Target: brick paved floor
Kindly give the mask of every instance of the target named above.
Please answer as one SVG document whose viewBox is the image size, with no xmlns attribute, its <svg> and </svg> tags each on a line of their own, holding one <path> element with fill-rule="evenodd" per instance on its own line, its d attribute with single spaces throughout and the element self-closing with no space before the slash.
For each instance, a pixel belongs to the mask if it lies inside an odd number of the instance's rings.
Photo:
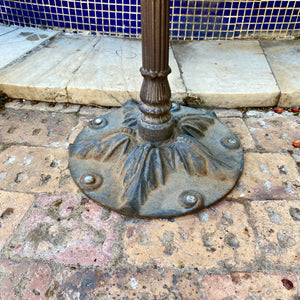
<svg viewBox="0 0 300 300">
<path fill-rule="evenodd" d="M 0 118 L 0 299 L 198 299 L 217 300 L 300 299 L 300 149 L 293 148 L 292 141 L 300 138 L 299 117 L 287 111 L 280 115 L 269 111 L 216 110 L 219 117 L 241 140 L 245 153 L 245 169 L 237 186 L 226 199 L 197 214 L 169 220 L 141 220 L 128 218 L 109 211 L 87 199 L 72 181 L 68 168 L 68 146 L 90 119 L 111 111 L 107 109 L 59 105 L 55 108 L 43 103 L 37 104 L 12 102 L 7 104 Z"/>
</svg>

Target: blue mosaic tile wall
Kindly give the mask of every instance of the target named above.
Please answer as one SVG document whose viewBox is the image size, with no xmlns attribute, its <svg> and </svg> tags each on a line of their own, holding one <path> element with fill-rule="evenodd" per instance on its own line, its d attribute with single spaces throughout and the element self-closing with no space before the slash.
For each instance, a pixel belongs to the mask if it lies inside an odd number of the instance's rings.
<svg viewBox="0 0 300 300">
<path fill-rule="evenodd" d="M 184 0 L 171 0 L 170 25 L 170 38 L 174 40 L 182 39 L 186 40 L 217 39 L 266 38 L 300 36 L 300 1 L 238 0 L 214 0 L 206 1 Z M 16 0 L 12 1 L 0 0 L 0 23 L 8 25 L 15 25 L 59 29 L 67 32 L 128 37 L 137 38 L 141 35 L 140 6 L 140 0 Z"/>
</svg>

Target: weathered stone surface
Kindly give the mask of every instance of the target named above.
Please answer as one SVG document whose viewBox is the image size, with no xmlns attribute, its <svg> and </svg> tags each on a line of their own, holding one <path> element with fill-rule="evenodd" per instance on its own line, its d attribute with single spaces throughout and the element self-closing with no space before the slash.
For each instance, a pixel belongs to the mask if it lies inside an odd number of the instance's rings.
<svg viewBox="0 0 300 300">
<path fill-rule="evenodd" d="M 300 204 L 299 200 L 291 201 L 282 200 L 284 201 L 254 201 L 250 203 L 250 211 L 254 226 L 259 236 L 260 246 L 266 258 L 271 260 L 276 264 L 292 267 L 293 266 L 299 266 L 300 262 Z"/>
<path fill-rule="evenodd" d="M 8 26 L 0 25 L 0 36 L 12 31 L 13 31 L 19 28 L 16 26 Z"/>
<path fill-rule="evenodd" d="M 100 116 L 106 113 L 113 111 L 116 108 L 107 108 L 101 107 L 89 106 L 83 105 L 80 109 L 79 114 L 85 116 L 90 116 L 95 117 Z"/>
<path fill-rule="evenodd" d="M 74 73 L 79 67 L 90 51 L 99 39 L 98 37 L 77 36 L 61 36 L 56 38 L 50 43 L 39 51 L 28 57 L 23 61 L 0 73 L 0 89 L 12 98 L 18 98 L 30 100 L 39 100 L 53 102 L 68 102 L 66 87 Z"/>
<path fill-rule="evenodd" d="M 257 272 L 253 273 L 241 272 L 230 273 L 232 274 L 221 275 L 207 274 L 202 280 L 204 300 L 241 300 L 239 299 L 252 300 L 279 299 L 292 300 L 297 299 L 297 291 L 295 287 L 289 290 L 283 285 L 282 280 L 289 280 L 296 286 L 295 276 L 289 272 L 283 272 L 263 273 Z"/>
<path fill-rule="evenodd" d="M 300 45 L 300 40 L 285 40 L 279 41 L 269 40 L 262 40 L 261 43 L 271 68 L 275 76 L 281 91 L 281 97 L 280 95 L 279 105 L 285 107 L 289 107 L 293 105 L 300 105 L 300 84 L 299 80 L 300 76 L 300 53 L 299 49 Z"/>
<path fill-rule="evenodd" d="M 102 109 L 96 108 L 98 109 L 85 110 L 83 115 L 79 117 L 79 120 L 77 125 L 71 129 L 71 133 L 69 138 L 68 140 L 69 144 L 73 143 L 77 137 L 80 132 L 88 125 L 90 121 L 94 120 L 94 119 L 102 116 L 113 111 L 115 109 Z"/>
<path fill-rule="evenodd" d="M 27 100 L 22 101 L 14 100 L 14 101 L 6 103 L 5 106 L 6 109 L 23 110 L 38 111 L 45 112 L 49 112 L 56 113 L 54 112 L 65 113 L 75 113 L 79 111 L 80 107 L 80 105 L 76 105 L 67 103 L 56 103 L 52 102 L 52 103 L 45 102 L 25 101 Z"/>
<path fill-rule="evenodd" d="M 141 221 L 134 224 L 128 223 L 125 238 L 125 247 L 128 258 L 128 262 L 136 266 L 141 266 L 145 264 L 157 265 L 161 267 L 172 267 L 176 268 L 189 267 L 195 267 L 203 269 L 216 267 L 233 266 L 240 267 L 244 266 L 248 263 L 254 262 L 255 256 L 256 241 L 252 230 L 248 223 L 247 217 L 242 204 L 223 201 L 207 209 L 203 210 L 197 215 L 186 216 L 172 220 L 161 220 Z"/>
<path fill-rule="evenodd" d="M 50 149 L 39 147 L 13 146 L 1 152 L 0 153 L 0 188 L 9 191 L 44 193 L 53 193 L 70 192 L 77 193 L 78 189 L 72 179 L 68 167 L 68 153 L 66 150 L 58 149 Z"/>
<path fill-rule="evenodd" d="M 77 117 L 74 115 L 57 113 L 44 113 L 37 111 L 27 111 L 6 110 L 0 118 L 0 140 L 4 143 L 8 144 L 12 143 L 59 148 L 67 149 L 68 145 L 67 140 L 72 128 L 77 125 Z"/>
<path fill-rule="evenodd" d="M 239 118 L 234 118 L 226 117 L 228 118 L 223 117 L 225 118 L 220 118 L 221 122 L 229 128 L 240 140 L 244 150 L 252 150 L 256 148 L 255 145 L 254 141 L 243 119 Z"/>
<path fill-rule="evenodd" d="M 245 112 L 245 116 L 251 118 L 249 117 L 262 118 L 269 118 L 281 116 L 284 117 L 289 116 L 287 117 L 293 116 L 293 113 L 288 111 L 289 110 L 283 110 L 281 114 L 274 112 L 273 108 L 264 108 L 260 109 L 250 109 Z"/>
<path fill-rule="evenodd" d="M 213 110 L 216 114 L 218 118 L 235 117 L 240 117 L 240 119 L 243 115 L 241 110 L 237 109 L 223 109 L 217 108 L 219 109 L 213 109 Z"/>
<path fill-rule="evenodd" d="M 71 103 L 92 104 L 108 106 L 120 106 L 128 100 L 134 99 L 138 100 L 140 90 L 142 83 L 142 77 L 139 71 L 142 64 L 141 41 L 136 40 L 122 39 L 107 37 L 102 37 L 101 41 L 99 42 L 82 65 L 69 83 L 67 88 Z M 170 50 L 170 65 L 172 72 L 168 78 L 171 86 L 173 100 L 180 101 L 186 95 L 185 90 L 176 61 L 173 54 L 172 50 Z"/>
<path fill-rule="evenodd" d="M 6 66 L 20 58 L 29 52 L 33 50 L 44 42 L 52 38 L 58 34 L 58 31 L 44 30 L 34 28 L 24 27 L 26 28 L 20 27 L 13 31 L 11 27 L 7 27 L 6 33 L 2 26 L 0 37 L 0 54 L 1 52 L 0 61 L 0 69 L 5 68 Z M 22 76 L 25 76 L 29 73 L 27 68 L 27 74 Z M 2 81 L 0 78 L 0 84 Z M 0 90 L 2 90 L 1 85 Z"/>
<path fill-rule="evenodd" d="M 64 264 L 95 266 L 103 266 L 114 260 L 119 258 L 121 254 L 117 244 L 118 230 L 117 224 L 119 219 L 119 215 L 108 211 L 96 204 L 79 195 L 61 195 L 57 196 L 51 195 L 42 195 L 37 200 L 29 216 L 22 223 L 7 247 L 4 250 L 9 257 L 24 257 L 34 259 L 42 259 Z"/>
<path fill-rule="evenodd" d="M 0 250 L 18 225 L 21 220 L 31 205 L 35 197 L 32 195 L 20 193 L 15 193 L 0 191 Z"/>
<path fill-rule="evenodd" d="M 202 41 L 197 42 L 173 43 L 173 48 L 182 73 L 183 80 L 186 86 L 188 95 L 191 98 L 186 101 L 195 105 L 233 108 L 240 107 L 248 107 L 271 106 L 276 105 L 280 91 L 273 76 L 270 68 L 258 41 Z"/>
<path fill-rule="evenodd" d="M 271 153 L 245 153 L 244 156 L 245 161 L 243 173 L 237 185 L 231 193 L 227 197 L 235 199 L 263 200 L 276 199 L 299 199 L 300 195 L 299 182 L 297 183 L 299 176 L 295 161 L 293 159 L 289 154 Z"/>
<path fill-rule="evenodd" d="M 200 299 L 199 287 L 197 274 L 190 272 L 185 272 L 178 270 L 149 270 L 137 269 L 136 271 L 124 269 L 116 269 L 112 272 L 80 268 L 76 270 L 65 270 L 56 276 L 52 282 L 49 291 L 51 294 L 51 299 L 143 299 L 147 300 L 180 299 Z"/>
<path fill-rule="evenodd" d="M 79 120 L 78 124 L 71 129 L 71 133 L 68 140 L 68 143 L 71 144 L 74 142 L 78 135 L 89 123 L 91 121 L 95 118 L 100 116 L 99 113 L 96 117 L 96 115 L 90 116 L 92 115 L 81 116 L 79 119 Z"/>
<path fill-rule="evenodd" d="M 279 116 L 279 115 L 271 117 L 271 118 L 267 116 L 262 118 L 250 118 L 246 119 L 246 123 L 251 133 L 258 143 L 260 147 L 268 151 L 273 152 L 290 149 L 294 149 L 292 144 L 294 140 L 299 138 L 300 119 L 299 116 L 294 116 L 290 114 L 290 116 Z"/>
<path fill-rule="evenodd" d="M 0 299 L 5 299 L 9 300 L 16 299 L 45 299 L 45 295 L 47 291 L 49 284 L 51 280 L 51 269 L 47 264 L 26 262 L 19 263 L 13 262 L 9 260 L 0 260 Z"/>
</svg>

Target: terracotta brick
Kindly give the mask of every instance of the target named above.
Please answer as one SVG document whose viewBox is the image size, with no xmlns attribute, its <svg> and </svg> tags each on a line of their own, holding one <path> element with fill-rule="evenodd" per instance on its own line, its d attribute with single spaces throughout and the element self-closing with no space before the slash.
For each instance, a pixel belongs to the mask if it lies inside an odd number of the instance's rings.
<svg viewBox="0 0 300 300">
<path fill-rule="evenodd" d="M 102 109 L 95 107 L 84 107 L 86 106 L 82 107 L 80 111 L 82 116 L 79 117 L 79 120 L 77 125 L 71 129 L 71 134 L 69 138 L 69 143 L 73 143 L 78 135 L 89 123 L 91 121 L 96 118 L 111 112 L 115 109 Z"/>
<path fill-rule="evenodd" d="M 197 274 L 189 272 L 185 272 L 178 270 L 155 270 L 139 269 L 135 270 L 121 269 L 116 269 L 111 272 L 105 271 L 80 268 L 76 270 L 65 270 L 56 276 L 51 284 L 52 289 L 49 289 L 53 299 L 162 299 L 200 299 L 199 287 Z"/>
<path fill-rule="evenodd" d="M 244 119 L 238 118 L 220 118 L 221 122 L 227 126 L 240 140 L 244 150 L 251 150 L 255 149 L 255 144 L 253 139 L 248 129 L 243 120 Z"/>
<path fill-rule="evenodd" d="M 289 154 L 273 153 L 245 153 L 244 156 L 245 161 L 243 173 L 236 187 L 228 196 L 229 198 L 240 199 L 258 200 L 279 199 L 299 199 L 300 195 L 300 190 L 297 186 L 297 179 L 300 177 L 295 162 Z"/>
<path fill-rule="evenodd" d="M 300 139 L 298 127 L 299 129 L 300 120 L 298 116 L 277 116 L 279 115 L 271 117 L 255 118 L 250 118 L 246 119 L 246 123 L 249 129 L 253 136 L 257 141 L 260 146 L 267 151 L 274 152 L 288 149 L 293 150 L 292 143 L 294 139 Z"/>
<path fill-rule="evenodd" d="M 68 141 L 70 144 L 74 143 L 75 140 L 80 133 L 89 123 L 91 121 L 95 118 L 91 116 L 80 116 L 79 119 L 78 124 L 71 129 L 71 133 L 69 137 Z"/>
<path fill-rule="evenodd" d="M 282 110 L 284 111 L 280 114 L 279 114 L 275 112 L 274 111 L 272 107 L 268 107 L 270 108 L 261 108 L 255 109 L 249 108 L 245 113 L 246 117 L 262 118 L 266 118 L 270 119 L 274 117 L 289 117 L 293 116 L 293 113 L 286 110 Z"/>
<path fill-rule="evenodd" d="M 50 193 L 71 192 L 77 193 L 78 189 L 71 177 L 68 167 L 68 153 L 66 150 L 58 149 L 50 149 L 38 147 L 13 146 L 0 153 L 0 189 L 11 191 L 43 193 L 44 192 Z"/>
<path fill-rule="evenodd" d="M 161 267 L 197 267 L 202 269 L 215 267 L 232 266 L 241 267 L 255 260 L 256 250 L 256 242 L 252 229 L 248 224 L 247 217 L 242 204 L 232 202 L 223 201 L 209 208 L 204 210 L 198 215 L 192 215 L 178 218 L 170 221 L 161 219 L 148 221 L 142 221 L 135 224 L 127 224 L 127 229 L 125 237 L 125 247 L 128 258 L 128 262 L 136 266 L 140 266 L 146 263 L 154 263 Z"/>
<path fill-rule="evenodd" d="M 118 108 L 107 108 L 103 107 L 87 106 L 82 106 L 79 112 L 80 115 L 87 116 L 92 118 L 96 118 L 97 117 L 113 111 L 117 109 Z"/>
<path fill-rule="evenodd" d="M 0 251 L 6 241 L 16 228 L 23 217 L 31 205 L 34 200 L 34 196 L 27 194 L 6 192 L 4 191 L 0 191 Z"/>
<path fill-rule="evenodd" d="M 0 119 L 0 140 L 4 143 L 11 144 L 9 143 L 51 147 L 58 148 L 56 147 L 67 149 L 68 147 L 67 139 L 72 129 L 77 123 L 77 116 L 70 114 L 44 113 L 36 111 L 19 111 L 7 110 Z"/>
<path fill-rule="evenodd" d="M 6 103 L 5 106 L 6 109 L 25 110 L 44 112 L 57 113 L 55 112 L 66 113 L 75 113 L 79 111 L 80 107 L 80 105 L 76 105 L 68 103 L 42 102 L 32 101 L 28 101 L 24 100 L 22 101 L 14 100 L 14 101 Z"/>
<path fill-rule="evenodd" d="M 242 117 L 242 110 L 238 109 L 222 109 L 218 108 L 220 109 L 213 109 L 213 110 L 216 114 L 218 118 L 235 117 Z"/>
<path fill-rule="evenodd" d="M 297 293 L 295 276 L 288 272 L 261 273 L 259 272 L 250 273 L 244 272 L 236 272 L 231 274 L 221 275 L 207 274 L 202 281 L 204 300 L 234 300 L 232 299 L 241 300 L 258 300 L 277 299 L 292 300 L 296 299 Z M 292 283 L 294 287 L 290 289 L 284 286 L 282 280 L 288 280 Z"/>
<path fill-rule="evenodd" d="M 250 203 L 250 211 L 254 226 L 258 234 L 261 248 L 266 258 L 271 260 L 276 264 L 287 266 L 299 266 L 300 262 L 300 204 L 299 200 L 291 201 L 284 200 L 282 201 L 254 201 Z"/>
<path fill-rule="evenodd" d="M 43 299 L 48 287 L 51 280 L 51 271 L 50 267 L 46 264 L 34 263 L 27 262 L 17 263 L 7 260 L 0 260 L 0 299 L 10 300 L 21 299 Z"/>
<path fill-rule="evenodd" d="M 29 216 L 20 226 L 18 230 L 4 251 L 10 257 L 37 259 L 52 261 L 63 264 L 97 266 L 102 266 L 118 258 L 121 254 L 117 247 L 118 230 L 117 223 L 119 219 L 119 214 L 109 212 L 100 206 L 79 196 L 63 195 L 58 196 L 42 195 L 37 200 Z"/>
</svg>

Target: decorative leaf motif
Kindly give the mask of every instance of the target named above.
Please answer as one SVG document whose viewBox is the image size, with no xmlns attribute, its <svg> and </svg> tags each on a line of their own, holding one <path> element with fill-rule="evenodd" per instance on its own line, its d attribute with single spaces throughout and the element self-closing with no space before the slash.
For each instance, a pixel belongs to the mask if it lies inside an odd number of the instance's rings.
<svg viewBox="0 0 300 300">
<path fill-rule="evenodd" d="M 161 149 L 156 147 L 151 144 L 147 144 L 145 145 L 140 145 L 135 148 L 128 157 L 123 167 L 122 173 L 124 177 L 123 183 L 125 187 L 125 191 L 123 197 L 125 202 L 130 202 L 132 207 L 137 210 L 144 204 L 147 198 L 147 193 L 155 188 L 159 185 L 163 185 L 165 180 L 164 176 L 165 166 L 163 155 L 164 151 Z"/>
<path fill-rule="evenodd" d="M 171 163 L 174 170 L 175 170 L 182 165 L 187 173 L 191 175 L 197 174 L 201 175 L 205 175 L 208 173 L 208 169 L 207 160 L 204 156 L 202 151 L 201 151 L 197 145 L 190 143 L 189 139 L 182 136 L 176 139 L 170 146 L 171 158 Z"/>
<path fill-rule="evenodd" d="M 179 119 L 179 127 L 186 133 L 192 136 L 197 139 L 199 139 L 204 136 L 203 132 L 207 130 L 209 126 L 214 124 L 214 120 L 212 117 L 200 115 L 201 114 L 195 114 L 191 115 L 186 115 L 183 117 Z"/>
<path fill-rule="evenodd" d="M 131 128 L 136 128 L 137 124 L 137 120 L 138 114 L 137 110 L 133 109 L 131 105 L 129 104 L 133 104 L 134 106 L 138 106 L 138 104 L 136 101 L 132 100 L 127 102 L 126 103 L 124 106 L 124 119 L 123 124 Z"/>
<path fill-rule="evenodd" d="M 197 174 L 204 176 L 208 174 L 209 170 L 215 171 L 217 169 L 221 166 L 230 169 L 232 168 L 229 165 L 222 161 L 214 157 L 204 145 L 197 140 L 192 137 L 188 135 L 182 135 L 177 138 L 170 146 L 171 158 L 171 164 L 174 170 L 175 170 L 182 165 L 187 173 L 192 176 Z"/>
<path fill-rule="evenodd" d="M 94 139 L 92 142 L 89 140 L 85 140 L 78 142 L 71 147 L 71 153 L 81 159 L 88 159 L 92 158 L 96 160 L 108 160 L 114 153 L 119 152 L 123 155 L 128 152 L 130 143 L 134 137 L 135 133 L 133 130 L 127 128 L 123 128 L 116 131 L 111 131 L 101 135 L 98 139 Z"/>
<path fill-rule="evenodd" d="M 147 200 L 147 194 L 161 185 L 165 184 L 167 174 L 183 169 L 189 175 L 207 176 L 209 172 L 219 170 L 223 168 L 231 169 L 229 165 L 219 159 L 214 157 L 209 149 L 201 143 L 201 139 L 204 135 L 204 132 L 215 122 L 213 117 L 199 114 L 193 114 L 185 115 L 177 120 L 181 133 L 173 140 L 172 144 L 164 143 L 158 146 L 154 143 L 150 143 L 138 144 L 136 139 L 138 113 L 136 109 L 132 109 L 132 105 L 137 106 L 137 102 L 132 102 L 131 105 L 124 105 L 124 116 L 123 127 L 119 128 L 99 134 L 98 138 L 79 141 L 71 147 L 71 153 L 80 159 L 87 159 L 91 158 L 100 161 L 105 161 L 112 160 L 117 157 L 117 161 L 123 161 L 121 176 L 123 176 L 123 208 L 130 207 L 138 212 Z"/>
</svg>

